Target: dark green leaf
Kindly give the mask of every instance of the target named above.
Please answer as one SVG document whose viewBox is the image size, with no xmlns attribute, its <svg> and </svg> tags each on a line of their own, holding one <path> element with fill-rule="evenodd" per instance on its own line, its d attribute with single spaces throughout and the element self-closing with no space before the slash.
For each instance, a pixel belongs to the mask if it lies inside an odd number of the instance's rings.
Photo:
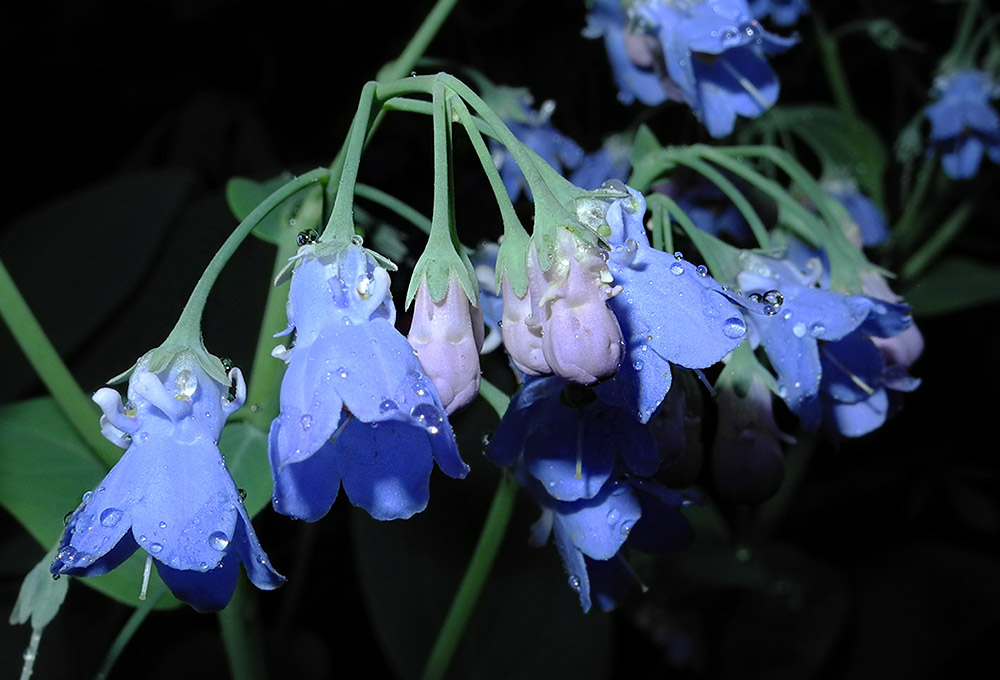
<svg viewBox="0 0 1000 680">
<path fill-rule="evenodd" d="M 231 423 L 224 428 L 219 444 L 220 450 L 224 456 L 231 474 L 238 487 L 246 492 L 245 507 L 252 518 L 270 502 L 273 484 L 267 455 L 268 445 L 267 435 L 256 427 L 248 423 Z"/>
<path fill-rule="evenodd" d="M 920 279 L 912 284 L 904 293 L 905 302 L 911 305 L 916 316 L 925 317 L 944 314 L 983 305 L 1000 302 L 1000 267 L 994 266 L 962 256 L 945 256 Z"/>
<path fill-rule="evenodd" d="M 288 172 L 265 182 L 259 182 L 241 177 L 230 178 L 226 186 L 226 199 L 232 213 L 240 221 L 246 218 L 256 207 L 276 190 L 293 178 Z M 281 238 L 288 236 L 287 218 L 291 207 L 302 201 L 301 197 L 291 197 L 265 217 L 253 230 L 253 234 L 266 242 L 277 245 Z"/>
</svg>

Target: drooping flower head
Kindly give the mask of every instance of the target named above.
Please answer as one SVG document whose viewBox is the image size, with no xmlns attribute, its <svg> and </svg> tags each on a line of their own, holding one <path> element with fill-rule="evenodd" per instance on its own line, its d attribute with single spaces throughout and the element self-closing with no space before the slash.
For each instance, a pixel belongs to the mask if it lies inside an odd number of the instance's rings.
<svg viewBox="0 0 1000 680">
<path fill-rule="evenodd" d="M 592 390 L 554 376 L 543 378 L 527 378 L 512 400 L 485 453 L 495 464 L 510 468 L 521 485 L 542 508 L 542 516 L 532 530 L 532 544 L 543 545 L 552 534 L 569 575 L 569 585 L 578 593 L 582 609 L 588 611 L 594 598 L 604 610 L 614 606 L 628 582 L 628 569 L 620 552 L 626 541 L 645 551 L 658 552 L 682 547 L 691 532 L 677 509 L 684 501 L 684 497 L 647 480 L 659 468 L 659 458 L 652 433 L 626 410 L 600 401 Z"/>
<path fill-rule="evenodd" d="M 180 354 L 162 372 L 152 373 L 147 358 L 140 359 L 129 380 L 127 404 L 114 389 L 102 388 L 93 397 L 104 412 L 100 422 L 105 437 L 127 451 L 96 489 L 86 494 L 82 502 L 69 519 L 51 573 L 95 577 L 115 568 L 142 547 L 173 594 L 202 612 L 223 609 L 231 597 L 242 562 L 251 581 L 261 589 L 274 589 L 285 580 L 273 568 L 258 541 L 241 498 L 217 446 L 225 420 L 243 404 L 246 387 L 239 369 L 229 370 L 230 385 L 214 381 L 191 354 Z"/>
<path fill-rule="evenodd" d="M 274 354 L 289 363 L 280 392 L 280 413 L 271 426 L 269 453 L 275 483 L 274 506 L 279 512 L 311 521 L 324 516 L 335 500 L 341 483 L 352 502 L 379 519 L 406 518 L 426 507 L 429 497 L 429 478 L 434 460 L 448 476 L 463 477 L 469 469 L 460 457 L 447 414 L 435 388 L 405 338 L 394 328 L 395 312 L 390 293 L 388 272 L 360 242 L 304 245 L 297 255 L 288 301 L 289 331 L 295 330 L 295 342 L 291 350 L 279 345 Z"/>
<path fill-rule="evenodd" d="M 724 296 L 721 284 L 708 275 L 704 266 L 695 266 L 678 254 L 672 255 L 651 247 L 644 227 L 645 200 L 638 192 L 624 185 L 613 183 L 579 203 L 580 220 L 605 234 L 611 249 L 608 264 L 614 284 L 621 287 L 621 293 L 612 298 L 609 303 L 621 327 L 626 350 L 615 377 L 597 388 L 603 400 L 628 408 L 641 422 L 647 422 L 666 395 L 672 381 L 671 364 L 696 369 L 712 366 L 742 342 L 748 332 L 741 312 Z"/>
<path fill-rule="evenodd" d="M 853 225 L 857 230 L 857 236 L 847 234 L 850 241 L 858 248 L 862 246 L 871 247 L 884 243 L 890 236 L 889 227 L 884 215 L 871 199 L 864 195 L 852 179 L 829 179 L 822 183 L 824 189 L 833 197 L 840 201 L 846 209 L 853 221 Z"/>
<path fill-rule="evenodd" d="M 1000 163 L 1000 116 L 989 102 L 1000 95 L 1000 88 L 985 72 L 974 70 L 959 70 L 939 76 L 935 82 L 932 94 L 937 100 L 924 109 L 931 126 L 929 138 L 931 150 L 941 154 L 942 166 L 947 174 L 954 179 L 968 179 L 977 173 L 984 153 L 995 162 Z"/>
<path fill-rule="evenodd" d="M 622 354 L 622 336 L 615 316 L 606 303 L 619 291 L 610 285 L 611 278 L 601 248 L 584 243 L 566 228 L 556 227 L 554 256 L 547 270 L 542 268 L 536 242 L 531 243 L 527 255 L 528 292 L 519 298 L 506 278 L 503 284 L 503 343 L 516 367 L 528 376 L 555 374 L 586 386 L 615 374 Z"/>
<path fill-rule="evenodd" d="M 648 105 L 656 105 L 668 99 L 686 102 L 715 138 L 731 133 L 737 116 L 758 117 L 778 100 L 779 82 L 765 56 L 783 51 L 797 42 L 797 38 L 782 38 L 767 32 L 751 14 L 745 0 L 636 0 L 623 7 L 617 0 L 597 0 L 591 10 L 585 36 L 594 37 L 603 36 L 623 103 L 630 103 L 636 98 Z"/>
</svg>

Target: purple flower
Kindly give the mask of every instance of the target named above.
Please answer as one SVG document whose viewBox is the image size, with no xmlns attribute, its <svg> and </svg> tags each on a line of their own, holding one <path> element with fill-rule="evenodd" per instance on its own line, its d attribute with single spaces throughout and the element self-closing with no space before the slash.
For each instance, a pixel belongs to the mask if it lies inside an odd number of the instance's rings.
<svg viewBox="0 0 1000 680">
<path fill-rule="evenodd" d="M 858 247 L 864 246 L 869 247 L 880 245 L 886 241 L 890 235 L 889 227 L 881 210 L 866 196 L 859 191 L 856 183 L 851 180 L 835 180 L 824 182 L 824 187 L 829 194 L 841 202 L 851 217 L 858 231 L 857 237 L 853 237 L 849 232 L 847 237 Z"/>
<path fill-rule="evenodd" d="M 496 285 L 496 266 L 499 249 L 499 244 L 491 242 L 482 242 L 470 256 L 479 286 L 479 306 L 482 312 L 485 329 L 485 336 L 481 350 L 481 354 L 490 353 L 502 344 L 501 322 L 503 313 L 503 306 L 502 299 Z"/>
<path fill-rule="evenodd" d="M 462 461 L 443 404 L 410 345 L 394 327 L 395 314 L 386 270 L 360 245 L 317 244 L 300 247 L 288 302 L 289 330 L 295 329 L 295 345 L 289 350 L 279 345 L 274 354 L 289 363 L 280 391 L 280 414 L 271 424 L 269 454 L 275 485 L 273 503 L 277 511 L 312 522 L 326 514 L 335 500 L 341 483 L 351 501 L 378 519 L 406 518 L 424 509 L 429 499 L 429 478 L 434 460 L 448 476 L 463 478 L 469 467 Z"/>
<path fill-rule="evenodd" d="M 797 42 L 797 38 L 782 38 L 765 31 L 750 13 L 745 0 L 719 0 L 711 2 L 700 0 L 637 0 L 624 11 L 616 0 L 598 0 L 592 8 L 585 34 L 589 37 L 603 36 L 623 103 L 630 103 L 636 98 L 648 105 L 656 105 L 668 99 L 686 102 L 715 138 L 728 135 L 734 127 L 736 116 L 758 117 L 776 102 L 779 91 L 778 80 L 766 59 L 766 55 L 783 51 Z"/>
<path fill-rule="evenodd" d="M 960 70 L 939 77 L 935 83 L 933 94 L 937 101 L 925 107 L 925 114 L 930 122 L 930 149 L 941 154 L 941 162 L 946 173 L 954 179 L 965 179 L 974 176 L 977 172 L 984 152 L 994 161 L 1000 163 L 1000 117 L 990 103 L 1000 92 L 995 82 L 985 72 L 973 70 Z"/>
<path fill-rule="evenodd" d="M 142 547 L 173 594 L 199 611 L 215 611 L 224 608 L 233 594 L 241 562 L 253 584 L 268 591 L 280 585 L 285 579 L 273 569 L 256 537 L 247 512 L 217 446 L 225 420 L 243 404 L 246 389 L 239 369 L 229 370 L 230 385 L 221 385 L 211 378 L 191 354 L 180 354 L 160 374 L 150 372 L 147 357 L 140 360 L 129 380 L 128 401 L 124 408 L 119 393 L 104 387 L 93 396 L 104 412 L 101 421 L 103 435 L 127 451 L 95 490 L 84 495 L 83 501 L 69 519 L 51 573 L 90 576 L 102 575 L 124 562 L 138 548 Z"/>
<path fill-rule="evenodd" d="M 514 397 L 485 453 L 495 464 L 511 468 L 519 483 L 542 508 L 542 516 L 532 529 L 531 543 L 542 546 L 552 534 L 569 576 L 569 584 L 578 594 L 583 611 L 588 611 L 595 598 L 603 610 L 613 608 L 628 582 L 629 570 L 620 552 L 625 544 L 650 553 L 679 549 L 690 537 L 690 530 L 677 508 L 686 503 L 684 496 L 645 479 L 658 470 L 659 458 L 652 434 L 627 411 L 600 401 L 592 390 L 556 377 L 528 378 Z"/>
</svg>

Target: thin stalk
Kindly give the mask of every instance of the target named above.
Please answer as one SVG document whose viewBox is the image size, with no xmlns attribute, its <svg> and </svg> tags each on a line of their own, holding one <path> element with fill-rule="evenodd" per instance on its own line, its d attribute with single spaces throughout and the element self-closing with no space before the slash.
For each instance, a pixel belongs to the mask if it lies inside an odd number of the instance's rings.
<svg viewBox="0 0 1000 680">
<path fill-rule="evenodd" d="M 511 517 L 518 490 L 518 484 L 511 474 L 503 471 L 482 530 L 465 573 L 421 675 L 421 680 L 439 680 L 444 677 L 460 642 L 470 617 L 491 570 Z"/>
<path fill-rule="evenodd" d="M 378 85 L 377 81 L 369 81 L 364 85 L 359 100 L 359 104 L 350 128 L 343 164 L 337 183 L 337 190 L 333 208 L 321 240 L 349 242 L 354 234 L 353 206 L 354 194 L 361 157 L 373 118 L 378 112 L 373 106 Z"/>
<path fill-rule="evenodd" d="M 822 64 L 835 101 L 841 112 L 848 118 L 853 120 L 857 118 L 857 112 L 840 56 L 837 38 L 829 33 L 818 12 L 812 12 L 811 15 Z"/>
<path fill-rule="evenodd" d="M 937 158 L 929 158 L 923 161 L 913 189 L 907 198 L 902 213 L 893 230 L 892 240 L 899 249 L 908 249 L 919 235 L 918 226 L 921 222 L 918 218 L 923 208 L 923 202 L 937 170 Z"/>
<path fill-rule="evenodd" d="M 218 615 L 223 644 L 229 665 L 231 677 L 235 680 L 266 680 L 267 674 L 264 653 L 263 637 L 253 591 L 245 578 L 241 576 L 231 601 Z"/>
<path fill-rule="evenodd" d="M 63 361 L 33 314 L 4 265 L 0 260 L 0 315 L 35 371 L 66 417 L 97 460 L 107 467 L 113 466 L 120 456 L 120 450 L 102 437 L 96 424 L 99 411 L 96 406 L 81 388 Z"/>
<path fill-rule="evenodd" d="M 965 201 L 951 213 L 941 226 L 906 262 L 900 271 L 900 275 L 903 280 L 908 282 L 916 279 L 951 242 L 960 232 L 974 212 L 975 206 L 972 201 Z"/>
<path fill-rule="evenodd" d="M 358 183 L 355 187 L 355 195 L 359 197 L 380 205 L 390 210 L 426 234 L 430 234 L 431 228 L 431 220 L 414 208 L 394 196 L 372 186 Z"/>
</svg>

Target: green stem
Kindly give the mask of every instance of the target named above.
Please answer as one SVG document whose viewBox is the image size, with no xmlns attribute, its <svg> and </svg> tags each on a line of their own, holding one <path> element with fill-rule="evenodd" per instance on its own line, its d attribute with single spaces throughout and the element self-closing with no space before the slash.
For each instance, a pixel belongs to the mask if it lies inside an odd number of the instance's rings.
<svg viewBox="0 0 1000 680">
<path fill-rule="evenodd" d="M 213 257 L 192 292 L 174 328 L 164 343 L 195 347 L 200 346 L 201 340 L 201 323 L 203 311 L 210 291 L 222 269 L 242 242 L 259 222 L 288 198 L 309 185 L 328 180 L 331 171 L 325 168 L 318 168 L 290 181 L 278 189 L 256 207 L 233 231 Z"/>
<path fill-rule="evenodd" d="M 409 75 L 459 0 L 438 0 L 426 17 L 398 58 L 384 67 L 377 75 L 377 79 L 386 82 L 403 78 Z"/>
<path fill-rule="evenodd" d="M 907 198 L 902 213 L 893 230 L 892 239 L 896 247 L 902 250 L 908 249 L 919 235 L 918 225 L 921 223 L 918 217 L 923 208 L 924 199 L 936 173 L 937 167 L 937 158 L 929 158 L 924 160 L 918 174 L 913 190 Z"/>
<path fill-rule="evenodd" d="M 284 363 L 273 357 L 270 352 L 275 345 L 274 331 L 286 327 L 286 306 L 290 285 L 287 281 L 280 285 L 270 287 L 263 314 L 251 371 L 247 402 L 250 406 L 247 421 L 266 432 L 272 420 L 279 413 L 279 392 L 278 387 L 285 370 Z M 272 279 L 284 268 L 297 249 L 296 241 L 286 238 L 279 240 L 275 257 Z"/>
<path fill-rule="evenodd" d="M 947 218 L 938 230 L 925 243 L 922 247 L 913 254 L 900 270 L 901 279 L 910 282 L 919 276 L 959 233 L 973 213 L 976 205 L 971 201 L 965 201 Z"/>
<path fill-rule="evenodd" d="M 355 188 L 355 195 L 387 208 L 412 224 L 418 229 L 426 234 L 430 234 L 431 228 L 431 220 L 414 208 L 397 198 L 381 190 L 371 186 L 358 183 Z"/>
<path fill-rule="evenodd" d="M 231 677 L 235 680 L 266 680 L 267 674 L 264 653 L 263 637 L 254 596 L 255 592 L 245 578 L 241 575 L 231 601 L 218 615 L 224 649 L 229 663 Z"/>
<path fill-rule="evenodd" d="M 113 668 L 117 660 L 141 625 L 167 592 L 167 588 L 159 581 L 158 589 L 154 592 L 149 594 L 141 606 L 136 608 L 110 646 L 98 671 L 95 676 L 95 680 L 105 680 Z"/>
<path fill-rule="evenodd" d="M 337 184 L 337 190 L 333 208 L 329 220 L 321 238 L 324 241 L 349 242 L 355 233 L 353 214 L 353 206 L 355 186 L 362 153 L 373 121 L 373 114 L 378 115 L 378 109 L 374 109 L 373 105 L 378 85 L 377 81 L 369 81 L 363 87 L 358 106 L 350 128 L 343 164 Z"/>
<path fill-rule="evenodd" d="M 421 680 L 439 680 L 444 677 L 460 642 L 466 626 L 489 574 L 510 520 L 517 495 L 518 485 L 512 475 L 503 471 L 479 539 L 457 592 L 421 675 Z"/>
<path fill-rule="evenodd" d="M 25 354 L 29 362 L 68 420 L 96 458 L 107 467 L 113 466 L 120 456 L 120 450 L 102 437 L 96 423 L 99 412 L 96 406 L 80 387 L 34 316 L 2 261 L 0 261 L 0 315 L 10 330 L 15 340 Z"/>
<path fill-rule="evenodd" d="M 811 14 L 822 63 L 834 98 L 840 111 L 851 120 L 857 119 L 857 112 L 839 53 L 837 38 L 830 34 L 818 13 L 813 11 Z"/>
</svg>

